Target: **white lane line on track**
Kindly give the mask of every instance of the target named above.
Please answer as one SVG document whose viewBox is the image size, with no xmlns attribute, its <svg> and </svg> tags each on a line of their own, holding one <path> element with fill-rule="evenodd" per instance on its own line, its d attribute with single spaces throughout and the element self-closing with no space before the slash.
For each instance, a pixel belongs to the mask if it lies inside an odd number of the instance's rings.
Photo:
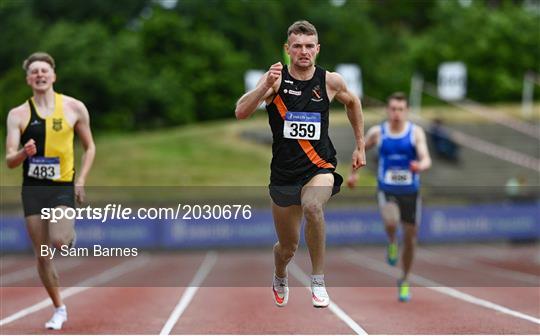
<svg viewBox="0 0 540 336">
<path fill-rule="evenodd" d="M 142 255 L 140 256 L 126 261 L 95 276 L 81 282 L 72 287 L 65 289 L 60 292 L 62 298 L 65 299 L 94 287 L 104 284 L 112 280 L 136 269 L 148 263 L 149 259 L 147 256 Z M 49 297 L 29 307 L 23 309 L 7 317 L 0 320 L 0 326 L 3 326 L 52 305 Z"/>
<path fill-rule="evenodd" d="M 182 295 L 178 303 L 173 310 L 171 314 L 160 332 L 160 335 L 169 335 L 171 331 L 185 310 L 189 305 L 199 288 L 217 261 L 217 253 L 213 251 L 209 251 L 206 255 L 197 272 L 189 285 Z"/>
<path fill-rule="evenodd" d="M 508 315 L 535 323 L 540 325 L 540 319 L 511 309 L 483 299 L 481 299 L 453 288 L 445 286 L 429 279 L 411 273 L 409 276 L 409 281 L 417 284 L 432 290 L 452 297 L 467 302 Z M 401 276 L 401 270 L 390 266 L 383 262 L 364 256 L 357 252 L 351 249 L 346 249 L 345 258 L 350 262 L 356 265 L 389 275 L 397 279 Z"/>
<path fill-rule="evenodd" d="M 334 314 L 346 324 L 358 335 L 368 335 L 366 331 L 358 324 L 348 315 L 333 301 L 331 301 L 328 307 Z M 290 273 L 305 286 L 305 287 L 311 294 L 311 281 L 310 277 L 306 274 L 292 261 L 287 268 Z"/>
<path fill-rule="evenodd" d="M 11 284 L 34 277 L 39 280 L 37 269 L 38 268 L 34 265 L 20 270 L 4 274 L 0 278 L 0 286 L 4 287 Z M 59 271 L 65 271 L 73 268 L 81 264 L 81 261 L 76 259 L 68 259 L 63 262 L 58 264 L 56 268 Z"/>
<path fill-rule="evenodd" d="M 487 274 L 493 277 L 505 278 L 510 280 L 522 282 L 538 286 L 540 285 L 540 277 L 534 275 L 502 268 L 481 263 L 476 261 L 464 258 L 459 258 L 441 254 L 425 249 L 418 248 L 418 258 L 423 260 L 429 263 L 443 265 L 469 271 L 473 270 L 474 272 Z M 510 283 L 507 287 L 511 287 Z"/>
</svg>

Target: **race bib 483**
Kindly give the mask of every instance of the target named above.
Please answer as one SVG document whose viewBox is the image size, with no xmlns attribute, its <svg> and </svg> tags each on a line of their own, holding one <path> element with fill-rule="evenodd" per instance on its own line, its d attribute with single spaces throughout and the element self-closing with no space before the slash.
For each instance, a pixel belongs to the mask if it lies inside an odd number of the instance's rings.
<svg viewBox="0 0 540 336">
<path fill-rule="evenodd" d="M 321 124 L 321 117 L 320 113 L 306 112 L 286 112 L 283 133 L 285 138 L 292 139 L 315 140 L 320 140 Z"/>
<path fill-rule="evenodd" d="M 60 157 L 38 157 L 34 156 L 34 157 L 29 158 L 29 163 L 28 176 L 39 179 L 49 179 L 51 180 L 60 178 Z"/>
</svg>

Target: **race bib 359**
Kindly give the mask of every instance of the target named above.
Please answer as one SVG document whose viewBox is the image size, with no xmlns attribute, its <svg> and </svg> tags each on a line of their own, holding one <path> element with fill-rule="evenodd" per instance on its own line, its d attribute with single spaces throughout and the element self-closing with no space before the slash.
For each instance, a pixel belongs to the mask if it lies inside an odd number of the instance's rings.
<svg viewBox="0 0 540 336">
<path fill-rule="evenodd" d="M 315 140 L 320 140 L 321 124 L 321 117 L 320 113 L 306 112 L 286 112 L 283 133 L 285 138 L 292 139 Z"/>
</svg>

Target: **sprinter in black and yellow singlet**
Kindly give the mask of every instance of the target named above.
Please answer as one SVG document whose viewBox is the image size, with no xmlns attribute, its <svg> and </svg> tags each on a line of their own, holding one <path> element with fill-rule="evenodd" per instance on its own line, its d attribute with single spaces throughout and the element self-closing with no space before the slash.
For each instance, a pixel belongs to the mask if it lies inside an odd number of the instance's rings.
<svg viewBox="0 0 540 336">
<path fill-rule="evenodd" d="M 58 276 L 51 260 L 47 257 L 40 256 L 41 245 L 51 245 L 56 248 L 74 244 L 75 239 L 74 220 L 65 218 L 53 223 L 41 218 L 41 210 L 45 208 L 68 207 L 75 208 L 75 197 L 80 204 L 85 199 L 84 186 L 95 156 L 95 147 L 90 127 L 89 114 L 83 103 L 71 97 L 57 93 L 52 89 L 56 79 L 54 58 L 45 53 L 39 52 L 31 55 L 23 63 L 27 84 L 32 88 L 33 96 L 24 103 L 9 112 L 7 123 L 6 160 L 8 168 L 14 168 L 23 163 L 23 177 L 22 198 L 26 225 L 36 256 L 39 276 L 53 303 L 55 310 L 52 318 L 44 324 L 47 329 L 60 330 L 67 319 L 67 310 L 60 295 Z M 81 169 L 75 181 L 73 140 L 75 132 L 78 136 L 84 148 Z"/>
<path fill-rule="evenodd" d="M 273 137 L 270 187 L 269 185 L 274 220 L 278 241 L 274 246 L 275 271 L 272 286 L 274 301 L 279 306 L 286 306 L 288 299 L 287 265 L 295 254 L 299 241 L 302 215 L 306 218 L 305 236 L 312 263 L 311 285 L 312 293 L 312 302 L 315 307 L 327 307 L 330 301 L 324 281 L 325 231 L 323 207 L 332 195 L 338 191 L 343 179 L 335 171 L 337 163 L 335 150 L 328 136 L 329 116 L 329 105 L 334 98 L 345 105 L 355 135 L 356 147 L 352 156 L 352 168 L 355 170 L 365 165 L 365 158 L 363 134 L 363 116 L 359 98 L 348 90 L 343 78 L 338 74 L 327 71 L 315 65 L 315 59 L 320 50 L 316 28 L 308 21 L 297 21 L 289 27 L 285 51 L 290 57 L 290 67 L 285 67 L 279 62 L 272 65 L 253 90 L 248 92 L 238 100 L 235 113 L 238 119 L 244 119 L 252 115 L 262 102 L 266 102 L 268 115 Z"/>
<path fill-rule="evenodd" d="M 33 139 L 36 146 L 36 154 L 23 162 L 23 185 L 27 186 L 42 185 L 46 184 L 51 185 L 56 185 L 63 182 L 67 185 L 73 185 L 74 167 L 73 147 L 74 129 L 68 122 L 64 114 L 63 108 L 62 95 L 58 93 L 54 93 L 54 110 L 48 117 L 42 117 L 37 110 L 35 100 L 33 97 L 27 101 L 30 109 L 30 118 L 21 135 L 21 143 L 26 143 Z M 28 212 L 33 212 L 29 208 Z"/>
</svg>

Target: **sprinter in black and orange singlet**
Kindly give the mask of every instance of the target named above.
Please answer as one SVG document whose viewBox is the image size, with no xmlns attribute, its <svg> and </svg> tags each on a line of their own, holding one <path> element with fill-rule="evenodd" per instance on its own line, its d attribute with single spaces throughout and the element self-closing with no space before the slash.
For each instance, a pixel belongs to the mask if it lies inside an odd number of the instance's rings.
<svg viewBox="0 0 540 336">
<path fill-rule="evenodd" d="M 58 276 L 52 262 L 48 256 L 40 256 L 41 245 L 51 245 L 58 249 L 65 245 L 72 246 L 75 240 L 74 220 L 64 218 L 52 223 L 41 218 L 41 210 L 45 208 L 68 207 L 75 208 L 75 197 L 80 204 L 85 198 L 84 185 L 95 156 L 95 148 L 90 127 L 89 114 L 83 103 L 71 97 L 57 93 L 52 89 L 56 79 L 54 58 L 45 53 L 39 52 L 31 55 L 23 63 L 27 84 L 32 88 L 33 96 L 26 102 L 10 111 L 7 120 L 6 163 L 9 168 L 14 168 L 23 163 L 23 176 L 22 199 L 26 225 L 36 256 L 39 276 L 53 303 L 55 310 L 52 318 L 44 324 L 47 329 L 60 330 L 67 319 L 67 310 L 60 295 Z M 84 149 L 81 169 L 75 182 L 74 155 L 73 145 L 74 132 L 78 135 Z"/>
<path fill-rule="evenodd" d="M 269 121 L 273 136 L 270 190 L 274 220 L 278 241 L 274 246 L 275 269 L 272 288 L 274 301 L 279 306 L 285 306 L 288 301 L 287 265 L 294 256 L 299 243 L 302 215 L 306 218 L 305 236 L 312 264 L 311 286 L 312 292 L 312 302 L 315 307 L 327 307 L 330 301 L 324 281 L 325 231 L 323 207 L 332 195 L 338 191 L 343 179 L 335 171 L 337 163 L 335 150 L 328 136 L 329 118 L 329 105 L 334 98 L 344 104 L 355 135 L 356 147 L 352 156 L 352 168 L 355 170 L 365 165 L 365 158 L 363 132 L 363 117 L 359 98 L 348 90 L 342 77 L 336 73 L 329 72 L 315 65 L 315 59 L 320 50 L 316 28 L 308 21 L 297 21 L 288 28 L 288 41 L 284 47 L 291 60 L 290 68 L 279 63 L 273 64 L 254 89 L 244 95 L 238 100 L 235 113 L 238 119 L 244 119 L 252 115 L 262 102 L 266 102 Z"/>
</svg>

